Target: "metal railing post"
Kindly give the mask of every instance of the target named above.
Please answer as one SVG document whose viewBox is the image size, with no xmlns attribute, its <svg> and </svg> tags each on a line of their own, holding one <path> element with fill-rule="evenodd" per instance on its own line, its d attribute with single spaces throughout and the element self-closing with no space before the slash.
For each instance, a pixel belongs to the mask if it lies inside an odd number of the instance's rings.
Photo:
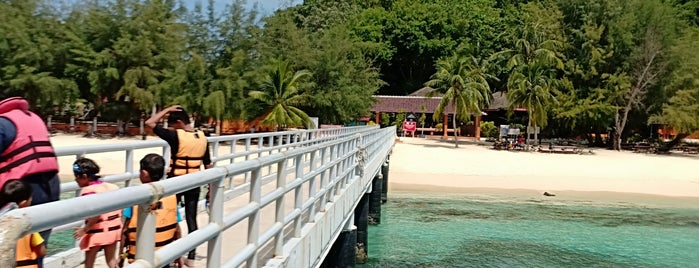
<svg viewBox="0 0 699 268">
<path fill-rule="evenodd" d="M 249 152 L 250 151 L 251 143 L 251 139 L 249 136 L 245 141 L 245 151 Z M 250 172 L 245 172 L 245 176 L 244 181 L 246 183 L 250 181 Z M 245 157 L 245 159 L 246 161 L 250 159 L 250 154 L 246 154 Z"/>
<path fill-rule="evenodd" d="M 230 154 L 234 156 L 235 156 L 236 152 L 237 139 L 235 139 L 231 142 L 230 149 Z M 228 179 L 229 190 L 234 188 L 234 175 L 230 175 L 230 176 Z M 230 160 L 229 164 L 233 164 L 235 161 L 235 157 L 232 157 Z"/>
<path fill-rule="evenodd" d="M 211 182 L 210 196 L 211 200 L 210 205 L 209 223 L 223 226 L 223 208 L 225 188 L 224 181 L 226 177 L 225 175 L 218 180 L 212 183 Z M 220 233 L 208 241 L 207 250 L 207 268 L 216 268 L 220 267 L 221 263 L 222 237 L 221 233 Z"/>
<path fill-rule="evenodd" d="M 299 154 L 301 155 L 296 156 L 295 163 L 296 164 L 295 169 L 295 180 L 303 179 L 304 174 L 303 169 L 303 164 L 302 160 L 303 158 L 303 154 Z M 301 210 L 303 203 L 303 190 L 302 183 L 295 188 L 295 209 Z M 297 215 L 294 220 L 294 237 L 301 237 L 301 225 L 302 227 L 301 215 Z"/>
<path fill-rule="evenodd" d="M 165 170 L 167 171 L 169 168 L 171 156 L 171 149 L 169 145 L 165 145 L 164 147 L 163 145 L 163 151 L 162 155 L 165 160 Z"/>
<path fill-rule="evenodd" d="M 250 199 L 249 198 L 250 203 L 261 204 L 261 189 L 262 185 L 261 172 L 261 167 L 258 167 L 251 172 Z M 260 212 L 260 208 L 258 208 L 248 217 L 248 239 L 247 241 L 248 245 L 255 245 L 255 248 L 257 248 L 257 243 L 259 236 Z M 247 268 L 257 268 L 258 256 L 257 249 L 247 261 Z"/>
<path fill-rule="evenodd" d="M 314 198 L 316 193 L 316 179 L 317 175 L 310 178 L 309 179 L 309 195 L 308 193 L 309 198 Z M 317 156 L 319 152 L 315 150 L 311 152 L 309 168 L 309 172 L 312 172 L 316 170 L 316 166 Z M 315 221 L 314 220 L 314 219 L 316 212 L 316 201 L 314 201 L 309 208 L 309 222 Z"/>
<path fill-rule="evenodd" d="M 286 167 L 288 160 L 286 157 L 277 164 L 277 189 L 284 189 L 286 185 Z M 285 195 L 283 194 L 276 200 L 275 215 L 275 221 L 283 226 L 284 225 Z M 275 256 L 283 256 L 283 251 L 284 233 L 282 229 L 275 237 L 275 245 L 274 252 Z"/>
<path fill-rule="evenodd" d="M 212 157 L 216 159 L 217 159 L 219 154 L 218 155 L 219 145 L 219 141 L 215 141 L 214 143 L 213 141 L 212 152 Z M 218 161 L 212 163 L 213 166 L 217 166 L 217 163 Z"/>
<path fill-rule="evenodd" d="M 331 165 L 328 170 L 328 180 L 327 201 L 331 202 L 334 195 L 335 183 L 334 184 L 335 178 L 335 172 L 337 168 L 335 165 Z M 332 145 L 328 147 L 330 148 L 329 161 L 331 164 L 335 159 L 336 149 L 336 145 Z"/>
<path fill-rule="evenodd" d="M 126 153 L 125 172 L 133 175 L 134 170 L 133 169 L 134 153 L 132 149 L 128 149 L 127 148 Z M 131 179 L 130 178 L 125 181 L 124 187 L 129 187 L 131 184 Z"/>
<path fill-rule="evenodd" d="M 153 213 L 149 213 L 150 207 L 151 204 L 140 204 L 138 207 L 137 236 L 136 243 L 136 257 L 137 261 L 144 261 L 151 266 L 155 266 L 155 242 L 156 220 L 156 215 Z"/>
<path fill-rule="evenodd" d="M 321 173 L 320 182 L 320 188 L 325 191 L 328 185 L 327 181 L 328 177 L 328 172 L 329 171 L 325 170 Z M 321 167 L 325 168 L 327 164 L 328 160 L 328 148 L 322 148 L 321 151 Z M 325 206 L 327 202 L 327 191 L 321 196 L 319 206 L 319 211 L 325 212 Z"/>
</svg>

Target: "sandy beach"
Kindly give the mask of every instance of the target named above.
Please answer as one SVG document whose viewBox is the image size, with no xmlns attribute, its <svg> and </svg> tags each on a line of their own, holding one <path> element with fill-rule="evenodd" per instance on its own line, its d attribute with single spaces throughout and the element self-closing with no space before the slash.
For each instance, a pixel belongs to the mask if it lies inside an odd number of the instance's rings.
<svg viewBox="0 0 699 268">
<path fill-rule="evenodd" d="M 686 155 L 671 156 L 620 152 L 602 149 L 593 149 L 593 154 L 576 155 L 547 154 L 528 152 L 495 151 L 485 146 L 463 144 L 458 148 L 454 148 L 452 141 L 414 138 L 402 138 L 395 145 L 390 161 L 389 191 L 471 192 L 550 192 L 559 193 L 565 191 L 569 195 L 609 195 L 604 193 L 621 193 L 666 196 L 671 197 L 699 197 L 699 173 L 697 169 L 699 157 Z M 118 143 L 142 142 L 139 137 L 106 139 L 86 138 L 76 135 L 59 134 L 51 138 L 55 147 Z M 87 155 L 102 165 L 103 174 L 121 173 L 124 169 L 124 153 L 102 153 Z M 61 176 L 70 178 L 73 157 L 60 157 Z M 135 150 L 135 162 L 148 153 L 161 153 L 160 148 Z M 222 154 L 230 151 L 229 147 L 225 146 L 218 151 Z M 147 140 L 159 140 L 151 136 Z"/>
<path fill-rule="evenodd" d="M 548 154 L 529 152 L 495 151 L 486 146 L 472 145 L 462 145 L 455 149 L 452 141 L 429 140 L 416 138 L 402 138 L 395 147 L 390 160 L 389 190 L 453 192 L 516 192 L 527 193 L 536 192 L 540 195 L 545 191 L 561 194 L 580 196 L 612 196 L 616 193 L 673 197 L 699 197 L 699 173 L 697 169 L 699 158 L 686 155 L 656 155 L 614 151 L 602 149 L 593 149 L 593 154 L 575 155 Z"/>
</svg>

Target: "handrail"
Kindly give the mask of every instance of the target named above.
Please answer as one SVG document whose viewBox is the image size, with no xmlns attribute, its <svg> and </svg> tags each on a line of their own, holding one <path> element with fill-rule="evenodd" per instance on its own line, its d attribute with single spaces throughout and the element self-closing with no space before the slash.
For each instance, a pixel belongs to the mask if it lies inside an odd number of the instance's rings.
<svg viewBox="0 0 699 268">
<path fill-rule="evenodd" d="M 228 160 L 232 163 L 238 158 L 248 159 L 256 154 L 258 158 L 263 154 L 307 145 L 332 140 L 361 131 L 367 127 L 346 127 L 348 128 L 317 129 L 289 131 L 231 135 L 211 137 L 206 137 L 212 151 L 212 162 L 215 166 L 220 162 Z M 134 159 L 134 150 L 143 149 L 162 148 L 164 159 L 169 159 L 170 151 L 169 145 L 163 140 L 136 142 L 117 144 L 104 144 L 88 146 L 73 146 L 57 147 L 55 150 L 58 157 L 70 156 L 84 157 L 88 154 L 126 151 L 125 173 L 104 176 L 101 180 L 107 182 L 114 183 L 125 182 L 126 187 L 131 186 L 131 180 L 138 179 L 138 172 L 134 172 L 134 162 L 139 161 Z M 74 180 L 60 184 L 61 193 L 70 192 L 75 192 L 74 196 L 78 197 L 80 188 Z M 54 231 L 68 230 L 81 225 L 82 219 L 74 222 L 54 227 Z M 229 154 L 218 156 L 218 147 L 225 142 L 231 142 Z M 280 141 L 283 136 L 296 136 L 296 139 L 287 139 L 287 143 L 275 145 L 271 143 L 276 139 Z M 244 151 L 236 152 L 235 149 L 238 141 L 244 141 L 246 146 Z M 251 148 L 251 142 L 254 138 L 258 140 L 257 149 Z M 229 189 L 234 188 L 232 181 L 234 176 L 230 176 L 227 184 Z M 249 173 L 245 173 L 244 183 L 249 182 Z M 266 137 L 270 143 L 266 148 L 264 143 Z M 232 198 L 236 193 L 231 193 L 226 199 Z M 245 190 L 243 185 L 239 190 Z"/>
<path fill-rule="evenodd" d="M 157 267 L 166 264 L 192 249 L 205 242 L 209 242 L 208 267 L 221 267 L 221 232 L 248 219 L 248 241 L 245 247 L 224 263 L 224 267 L 237 267 L 245 262 L 248 267 L 257 267 L 260 248 L 274 239 L 274 254 L 283 254 L 284 236 L 283 228 L 290 225 L 292 237 L 300 237 L 302 226 L 312 220 L 315 213 L 335 196 L 342 194 L 346 188 L 360 179 L 365 183 L 367 178 L 377 172 L 392 147 L 395 136 L 395 128 L 358 127 L 350 131 L 334 131 L 323 139 L 319 135 L 308 140 L 306 144 L 288 144 L 287 150 L 214 168 L 153 183 L 128 187 L 105 193 L 74 198 L 11 211 L 1 217 L 2 226 L 21 226 L 21 232 L 0 232 L 0 245 L 12 244 L 23 235 L 131 206 L 149 204 L 163 197 L 212 183 L 210 223 L 196 231 L 156 251 L 148 241 L 153 241 L 155 225 L 152 215 L 139 208 L 139 228 L 151 231 L 138 232 L 137 261 L 128 267 Z M 250 173 L 249 203 L 225 216 L 223 212 L 225 178 Z M 276 203 L 275 223 L 267 229 L 260 230 L 260 208 Z M 263 173 L 276 178 L 276 189 L 262 194 Z M 0 267 L 12 267 L 15 262 L 6 256 L 14 256 L 14 248 L 10 248 L 12 254 L 0 253 Z M 294 191 L 294 200 L 285 200 L 285 194 Z M 215 142 L 222 142 L 224 138 L 216 137 Z M 311 192 L 304 194 L 304 188 L 309 188 Z M 285 213 L 287 205 L 294 208 Z M 309 214 L 307 220 L 302 219 L 303 214 Z M 252 135 L 246 139 L 261 137 Z"/>
<path fill-rule="evenodd" d="M 212 162 L 216 163 L 221 161 L 230 160 L 232 164 L 234 158 L 245 157 L 246 159 L 255 154 L 259 156 L 264 153 L 268 153 L 277 150 L 287 149 L 296 146 L 301 146 L 333 139 L 339 136 L 350 135 L 361 130 L 362 127 L 349 127 L 345 128 L 300 130 L 294 131 L 270 132 L 251 134 L 242 134 L 211 137 L 207 137 L 207 141 L 212 148 Z M 167 143 L 162 140 L 156 140 L 154 141 L 146 141 L 115 144 L 103 144 L 87 146 L 80 145 L 76 146 L 55 147 L 56 156 L 60 157 L 69 156 L 76 156 L 76 158 L 82 158 L 89 154 L 126 151 L 126 164 L 124 173 L 105 176 L 101 180 L 112 183 L 125 182 L 130 186 L 130 180 L 138 178 L 138 173 L 133 172 L 133 151 L 140 149 L 162 148 L 162 156 L 169 160 L 170 149 Z M 290 136 L 295 135 L 298 137 L 308 137 L 305 139 L 298 139 L 292 140 L 282 145 L 265 147 L 262 142 L 265 138 L 276 137 Z M 61 184 L 61 193 L 76 191 L 81 188 L 74 182 L 66 182 Z M 222 156 L 217 155 L 220 144 L 226 142 L 231 142 L 231 148 L 230 153 Z M 239 152 L 235 152 L 235 146 L 238 141 L 245 141 L 246 146 L 245 151 Z M 250 148 L 252 139 L 258 139 L 258 148 L 254 149 Z"/>
</svg>

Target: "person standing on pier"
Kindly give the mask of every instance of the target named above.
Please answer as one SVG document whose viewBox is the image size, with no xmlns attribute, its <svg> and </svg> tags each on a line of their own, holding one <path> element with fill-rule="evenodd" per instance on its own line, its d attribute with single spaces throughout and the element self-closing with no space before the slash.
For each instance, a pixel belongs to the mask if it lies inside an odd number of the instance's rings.
<svg viewBox="0 0 699 268">
<path fill-rule="evenodd" d="M 194 129 L 190 124 L 190 118 L 187 112 L 179 105 L 174 105 L 163 110 L 150 117 L 145 123 L 148 127 L 152 128 L 154 133 L 169 144 L 171 151 L 170 164 L 167 176 L 169 178 L 196 172 L 201 170 L 202 164 L 206 168 L 211 168 L 212 164 L 206 136 L 202 131 Z M 196 219 L 198 202 L 201 190 L 199 186 L 182 193 L 177 194 L 177 200 L 184 199 L 185 217 L 188 229 L 188 233 L 192 233 L 198 229 Z M 184 265 L 193 267 L 196 254 L 194 248 L 188 255 Z M 166 115 L 168 115 L 167 122 L 174 130 L 166 129 L 156 123 Z"/>
<path fill-rule="evenodd" d="M 38 205 L 59 200 L 60 191 L 60 181 L 57 175 L 59 170 L 58 163 L 54 150 L 49 138 L 49 132 L 45 123 L 38 115 L 30 111 L 28 102 L 24 98 L 18 97 L 2 98 L 0 102 L 0 188 L 11 179 L 20 179 L 32 188 L 32 205 Z M 40 232 L 47 245 L 51 233 L 51 229 Z M 37 259 L 38 267 L 43 267 L 43 257 Z"/>
<path fill-rule="evenodd" d="M 84 225 L 75 229 L 73 236 L 76 239 L 80 239 L 79 245 L 81 250 L 85 251 L 85 255 L 84 268 L 93 268 L 98 252 L 104 249 L 104 254 L 107 265 L 111 268 L 116 268 L 118 263 L 116 256 L 117 248 L 117 244 L 120 240 L 122 231 L 121 209 L 107 213 L 86 219 Z M 73 171 L 76 183 L 81 187 L 80 196 L 84 196 L 118 190 L 118 186 L 111 183 L 100 181 L 100 168 L 93 160 L 86 158 L 80 158 L 73 163 Z"/>
<path fill-rule="evenodd" d="M 179 223 L 181 221 L 179 211 L 177 207 L 177 201 L 176 196 L 172 195 L 163 197 L 148 208 L 149 212 L 155 214 L 155 219 L 156 223 L 155 234 L 156 250 L 173 242 L 181 237 L 181 233 Z M 125 219 L 125 226 L 121 244 L 127 249 L 126 254 L 122 256 L 121 261 L 128 260 L 128 263 L 134 263 L 136 254 L 137 224 L 138 206 L 124 208 L 123 215 Z M 154 154 L 149 154 L 140 160 L 140 168 L 139 177 L 142 184 L 145 184 L 158 181 L 164 177 L 165 160 L 160 155 Z M 171 267 L 182 267 L 180 257 L 175 262 L 177 265 Z M 171 268 L 169 264 L 162 267 L 165 268 Z"/>
</svg>

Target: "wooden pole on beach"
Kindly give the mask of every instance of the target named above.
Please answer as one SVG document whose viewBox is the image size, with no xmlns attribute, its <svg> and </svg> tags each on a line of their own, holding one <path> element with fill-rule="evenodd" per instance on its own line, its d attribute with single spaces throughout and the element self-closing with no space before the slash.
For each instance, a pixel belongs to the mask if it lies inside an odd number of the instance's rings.
<svg viewBox="0 0 699 268">
<path fill-rule="evenodd" d="M 443 121 L 442 119 L 443 125 L 443 137 L 446 138 L 447 138 L 448 134 L 448 114 L 444 113 L 446 114 L 443 114 Z"/>
</svg>

